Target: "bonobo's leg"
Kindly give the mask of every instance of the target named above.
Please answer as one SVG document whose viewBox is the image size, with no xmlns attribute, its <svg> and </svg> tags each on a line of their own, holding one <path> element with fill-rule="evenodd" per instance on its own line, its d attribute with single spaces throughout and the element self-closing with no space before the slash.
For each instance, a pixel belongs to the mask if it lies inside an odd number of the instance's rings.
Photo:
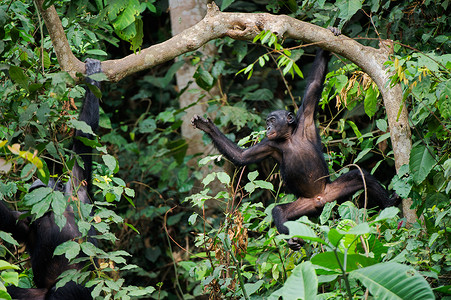
<svg viewBox="0 0 451 300">
<path fill-rule="evenodd" d="M 306 215 L 312 215 L 319 214 L 326 203 L 341 199 L 347 197 L 364 188 L 364 184 L 360 170 L 356 169 L 342 175 L 333 182 L 327 184 L 323 192 L 316 197 L 312 198 L 305 198 L 301 197 L 292 203 L 282 204 L 275 207 L 272 212 L 274 222 L 279 232 L 283 234 L 288 234 L 289 232 L 287 227 L 283 225 L 286 221 Z M 388 207 L 396 204 L 396 199 L 390 199 L 387 192 L 375 178 L 367 172 L 363 170 L 368 196 L 368 207 L 378 206 L 382 208 Z M 288 243 L 291 249 L 298 250 L 302 245 L 302 241 L 298 239 L 289 239 Z"/>
<path fill-rule="evenodd" d="M 272 213 L 273 219 L 277 229 L 281 234 L 289 234 L 289 229 L 283 224 L 287 221 L 300 217 L 304 215 L 315 215 L 321 212 L 322 207 L 325 205 L 321 196 L 313 198 L 306 198 L 300 197 L 295 201 L 291 203 L 287 203 L 278 205 L 273 208 Z M 303 241 L 298 238 L 289 238 L 287 242 L 290 248 L 295 251 L 299 250 L 303 246 Z"/>
<path fill-rule="evenodd" d="M 393 205 L 388 196 L 388 193 L 384 187 L 371 175 L 363 169 L 361 174 L 360 169 L 354 169 L 338 177 L 334 182 L 327 184 L 324 193 L 324 203 L 329 202 L 350 196 L 359 190 L 364 189 L 364 183 L 362 178 L 362 173 L 363 173 L 367 190 L 368 202 L 368 207 L 373 207 L 377 206 L 380 208 L 384 208 Z"/>
</svg>

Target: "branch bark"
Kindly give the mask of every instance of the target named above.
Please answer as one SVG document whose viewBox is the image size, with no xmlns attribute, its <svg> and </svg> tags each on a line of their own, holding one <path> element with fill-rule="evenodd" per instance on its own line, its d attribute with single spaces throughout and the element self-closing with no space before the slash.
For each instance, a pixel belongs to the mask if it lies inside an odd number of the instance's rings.
<svg viewBox="0 0 451 300">
<path fill-rule="evenodd" d="M 350 38 L 343 35 L 336 37 L 327 29 L 283 15 L 274 15 L 266 13 L 222 13 L 214 3 L 210 3 L 205 17 L 198 23 L 166 41 L 120 59 L 102 61 L 102 69 L 111 82 L 116 82 L 127 76 L 139 71 L 150 68 L 173 59 L 184 53 L 196 50 L 211 40 L 228 36 L 234 39 L 251 40 L 262 30 L 269 30 L 277 34 L 279 38 L 289 38 L 314 44 L 327 50 L 343 56 L 356 64 L 374 80 L 382 94 L 387 113 L 397 170 L 403 165 L 408 163 L 411 147 L 410 128 L 408 124 L 407 111 L 404 106 L 401 110 L 402 92 L 399 84 L 390 88 L 387 83 L 391 74 L 386 70 L 383 64 L 388 60 L 392 49 L 389 42 L 383 40 L 378 49 L 363 45 Z M 74 57 L 71 51 L 58 16 L 53 6 L 46 10 L 42 10 L 43 0 L 36 0 L 52 40 L 60 64 L 63 70 L 68 72 L 74 77 L 76 72 L 84 73 L 84 64 Z M 415 211 L 410 210 L 410 203 L 404 199 L 403 210 L 410 224 L 416 220 Z"/>
</svg>

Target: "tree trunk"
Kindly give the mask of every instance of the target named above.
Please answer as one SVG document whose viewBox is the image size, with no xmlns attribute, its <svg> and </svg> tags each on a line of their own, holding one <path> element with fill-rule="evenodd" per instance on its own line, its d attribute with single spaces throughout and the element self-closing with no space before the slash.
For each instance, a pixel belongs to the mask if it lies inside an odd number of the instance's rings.
<svg viewBox="0 0 451 300">
<path fill-rule="evenodd" d="M 219 94 L 218 89 L 214 86 L 208 93 L 200 88 L 194 81 L 193 76 L 197 69 L 197 65 L 192 65 L 189 61 L 191 57 L 180 57 L 176 59 L 183 59 L 187 62 L 176 72 L 176 78 L 178 90 L 180 91 L 188 87 L 184 93 L 180 95 L 179 102 L 181 108 L 187 107 L 198 101 L 200 97 L 205 96 L 200 103 L 190 107 L 186 110 L 186 114 L 182 117 L 183 123 L 181 127 L 181 132 L 188 145 L 187 155 L 192 155 L 200 153 L 217 153 L 212 143 L 205 145 L 202 140 L 204 133 L 191 125 L 191 119 L 195 114 L 203 116 L 206 112 L 207 108 L 206 102 L 210 99 Z M 207 0 L 169 0 L 172 34 L 174 36 L 193 26 L 202 20 L 205 16 L 207 12 Z M 206 57 L 210 57 L 216 55 L 216 48 L 211 44 L 205 44 L 198 50 Z M 222 190 L 224 186 L 215 186 L 215 182 L 212 182 L 209 187 L 215 192 Z M 212 171 L 205 167 L 201 171 L 206 175 Z M 197 159 L 187 162 L 197 167 Z M 213 171 L 220 171 L 220 167 L 214 167 Z M 190 90 L 196 90 L 199 92 L 186 92 Z M 200 186 L 198 191 L 196 188 L 193 192 L 198 192 L 201 188 Z"/>
</svg>

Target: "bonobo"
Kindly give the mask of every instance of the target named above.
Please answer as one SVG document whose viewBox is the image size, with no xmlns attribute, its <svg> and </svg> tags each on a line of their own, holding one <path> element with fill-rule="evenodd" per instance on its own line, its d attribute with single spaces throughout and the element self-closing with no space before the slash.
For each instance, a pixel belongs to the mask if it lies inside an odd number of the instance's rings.
<svg viewBox="0 0 451 300">
<path fill-rule="evenodd" d="M 191 119 L 192 125 L 209 135 L 217 149 L 235 165 L 245 165 L 258 162 L 268 157 L 274 158 L 280 165 L 280 170 L 283 180 L 288 188 L 298 199 L 291 203 L 277 205 L 272 211 L 274 221 L 279 233 L 288 234 L 288 228 L 283 224 L 288 220 L 296 219 L 304 215 L 318 215 L 326 203 L 345 198 L 364 188 L 364 183 L 360 171 L 356 169 L 342 175 L 334 181 L 330 182 L 328 168 L 322 151 L 321 140 L 315 122 L 315 116 L 323 87 L 328 62 L 331 54 L 321 49 L 317 53 L 308 79 L 303 101 L 296 115 L 291 112 L 280 110 L 271 112 L 266 119 L 267 128 L 266 137 L 259 143 L 246 149 L 242 149 L 220 132 L 210 119 L 205 119 L 196 115 Z M 394 204 L 394 200 L 389 199 L 387 191 L 380 185 L 376 179 L 367 172 L 363 172 L 369 198 L 371 204 L 384 208 Z M 288 244 L 294 250 L 299 250 L 302 245 L 302 241 L 298 239 L 289 239 Z"/>
<path fill-rule="evenodd" d="M 19 218 L 22 212 L 12 211 L 6 207 L 4 203 L 0 202 L 0 230 L 10 232 L 15 239 L 26 244 L 26 248 L 30 255 L 36 288 L 21 288 L 13 286 L 6 287 L 13 299 L 52 299 L 64 300 L 73 299 L 80 300 L 92 298 L 90 289 L 76 283 L 70 282 L 56 290 L 57 277 L 64 271 L 75 268 L 79 269 L 83 268 L 84 264 L 71 265 L 63 255 L 53 256 L 54 251 L 57 246 L 67 241 L 80 236 L 74 216 L 74 212 L 71 205 L 67 205 L 64 215 L 67 221 L 62 230 L 56 225 L 54 213 L 49 211 L 41 217 L 33 221 L 31 217 Z M 84 166 L 78 165 L 76 158 L 69 180 L 64 184 L 60 181 L 50 180 L 48 185 L 37 179 L 30 187 L 30 192 L 35 189 L 48 186 L 55 190 L 61 191 L 70 199 L 76 198 L 84 203 L 90 203 L 90 195 L 92 160 L 92 147 L 85 145 L 79 137 L 93 139 L 93 135 L 77 130 L 73 142 L 73 152 L 81 157 Z M 97 128 L 99 121 L 99 100 L 90 89 L 86 88 L 84 102 L 78 119 L 89 125 L 94 132 Z M 101 72 L 100 61 L 89 59 L 85 63 L 86 75 L 90 75 Z M 99 83 L 87 77 L 86 80 L 88 84 L 100 87 Z M 90 231 L 90 235 L 96 234 Z"/>
</svg>

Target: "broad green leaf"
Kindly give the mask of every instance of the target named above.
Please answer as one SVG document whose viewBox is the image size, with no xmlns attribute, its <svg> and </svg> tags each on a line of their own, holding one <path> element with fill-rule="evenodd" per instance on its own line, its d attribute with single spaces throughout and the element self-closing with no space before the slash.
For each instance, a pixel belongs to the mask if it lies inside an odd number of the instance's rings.
<svg viewBox="0 0 451 300">
<path fill-rule="evenodd" d="M 399 178 L 397 174 L 393 177 L 392 182 L 394 191 L 402 198 L 406 198 L 409 197 L 410 192 L 412 188 L 412 182 L 411 177 L 403 177 Z"/>
<path fill-rule="evenodd" d="M 61 244 L 55 249 L 54 254 L 55 255 L 63 255 L 63 253 L 68 260 L 75 258 L 79 253 L 81 248 L 80 249 L 80 245 L 77 242 L 73 241 L 67 241 L 62 244 Z"/>
<path fill-rule="evenodd" d="M 254 183 L 255 184 L 259 187 L 264 189 L 273 190 L 274 190 L 274 188 L 272 184 L 272 183 L 266 181 L 260 180 L 255 180 Z"/>
<path fill-rule="evenodd" d="M 414 181 L 418 184 L 422 183 L 426 178 L 436 163 L 434 157 L 435 155 L 432 148 L 425 146 L 422 144 L 418 144 L 412 148 L 410 155 L 409 165 L 412 176 Z"/>
<path fill-rule="evenodd" d="M 377 121 L 376 119 L 376 124 L 377 128 L 383 132 L 386 132 L 388 127 L 387 121 L 383 119 L 378 119 Z"/>
<path fill-rule="evenodd" d="M 62 215 L 63 214 L 65 210 L 67 205 L 66 200 L 62 192 L 58 191 L 54 191 L 48 196 L 50 196 L 52 209 L 54 213 L 58 215 Z"/>
<path fill-rule="evenodd" d="M 217 174 L 217 178 L 218 178 L 220 182 L 226 185 L 229 185 L 231 180 L 230 176 L 226 173 L 224 172 L 218 172 Z"/>
<path fill-rule="evenodd" d="M 328 234 L 328 238 L 331 243 L 334 247 L 337 247 L 339 245 L 340 241 L 344 236 L 344 234 L 340 233 L 337 229 L 333 228 L 331 228 Z"/>
<path fill-rule="evenodd" d="M 9 283 L 14 285 L 18 285 L 19 281 L 19 274 L 16 272 L 11 272 L 5 271 L 7 272 L 2 272 L 1 275 L 2 282 L 4 282 Z"/>
<path fill-rule="evenodd" d="M 279 299 L 281 296 L 283 300 L 296 300 L 300 299 L 307 300 L 316 299 L 317 295 L 318 283 L 318 279 L 314 269 L 312 263 L 308 261 L 306 261 L 295 267 L 285 283 L 283 287 L 271 294 L 268 299 L 272 300 Z"/>
<path fill-rule="evenodd" d="M 254 181 L 257 177 L 258 175 L 258 171 L 253 171 L 248 174 L 248 178 L 250 181 Z"/>
<path fill-rule="evenodd" d="M 114 173 L 117 167 L 117 162 L 116 158 L 110 155 L 103 155 L 102 158 L 105 164 L 108 168 L 110 170 Z"/>
<path fill-rule="evenodd" d="M 17 266 L 9 263 L 3 260 L 0 260 L 0 271 L 14 269 L 14 270 L 18 270 L 21 268 Z"/>
<path fill-rule="evenodd" d="M 416 271 L 412 267 L 392 262 L 382 263 L 359 269 L 350 272 L 349 277 L 360 281 L 365 287 L 369 289 L 370 294 L 376 299 L 381 300 L 386 300 L 406 299 L 413 300 L 436 299 L 427 281 Z"/>
<path fill-rule="evenodd" d="M 121 31 L 128 27 L 130 25 L 134 23 L 136 18 L 140 13 L 140 6 L 139 1 L 135 0 L 129 0 L 125 6 L 125 9 L 118 15 L 116 20 L 113 23 L 114 28 L 117 30 Z"/>
<path fill-rule="evenodd" d="M 86 122 L 78 120 L 73 119 L 68 121 L 69 126 L 78 130 L 80 130 L 84 133 L 95 135 L 93 131 L 92 130 L 91 126 L 89 126 Z"/>
<path fill-rule="evenodd" d="M 328 221 L 336 204 L 336 201 L 332 201 L 334 202 L 330 202 L 326 203 L 320 216 L 320 223 L 323 225 Z"/>
<path fill-rule="evenodd" d="M 216 173 L 211 173 L 207 175 L 202 181 L 202 182 L 204 185 L 205 186 L 212 182 L 215 178 L 216 177 Z"/>
<path fill-rule="evenodd" d="M 283 224 L 289 229 L 289 234 L 287 235 L 279 235 L 284 238 L 298 237 L 303 239 L 304 240 L 309 241 L 313 241 L 321 243 L 327 245 L 327 243 L 322 239 L 316 236 L 315 232 L 308 226 L 307 225 L 297 221 L 288 221 Z"/>
<path fill-rule="evenodd" d="M 400 211 L 399 208 L 395 207 L 388 207 L 383 210 L 382 210 L 375 220 L 375 222 L 382 221 L 382 220 L 391 219 L 397 216 Z"/>
<path fill-rule="evenodd" d="M 340 270 L 340 265 L 343 266 L 344 268 L 344 254 L 340 252 L 335 253 L 331 251 L 320 253 L 311 258 L 311 262 L 316 265 L 329 269 L 334 270 Z M 375 259 L 358 254 L 348 254 L 346 257 L 346 271 L 348 272 L 357 269 L 361 267 L 371 266 L 377 262 Z M 341 263 L 339 264 L 337 260 L 337 255 Z"/>
<path fill-rule="evenodd" d="M 341 19 L 345 20 L 349 20 L 358 10 L 362 8 L 362 1 L 360 0 L 338 0 L 335 5 L 339 8 L 340 12 L 338 17 Z"/>
<path fill-rule="evenodd" d="M 371 148 L 366 148 L 361 151 L 360 152 L 354 161 L 354 163 L 356 163 L 360 160 L 373 149 Z"/>
<path fill-rule="evenodd" d="M 254 283 L 246 283 L 244 286 L 245 289 L 248 296 L 249 296 L 257 292 L 259 288 L 263 285 L 264 281 L 265 280 L 260 280 Z"/>
<path fill-rule="evenodd" d="M 377 102 L 379 94 L 377 87 L 375 87 L 371 84 L 365 93 L 364 105 L 365 113 L 371 118 L 374 116 L 377 111 Z"/>
<path fill-rule="evenodd" d="M 27 90 L 28 90 L 28 86 L 29 80 L 28 76 L 24 73 L 22 69 L 16 66 L 10 66 L 9 70 L 9 74 L 12 80 L 17 84 L 23 88 Z"/>
<path fill-rule="evenodd" d="M 256 185 L 252 182 L 248 182 L 245 186 L 244 188 L 247 192 L 251 194 L 252 193 L 255 191 L 256 187 Z"/>
<path fill-rule="evenodd" d="M 19 246 L 19 243 L 13 238 L 11 233 L 3 232 L 5 231 L 0 231 L 0 238 L 1 240 L 9 243 L 16 246 Z M 1 259 L 0 262 L 2 262 Z"/>
</svg>

